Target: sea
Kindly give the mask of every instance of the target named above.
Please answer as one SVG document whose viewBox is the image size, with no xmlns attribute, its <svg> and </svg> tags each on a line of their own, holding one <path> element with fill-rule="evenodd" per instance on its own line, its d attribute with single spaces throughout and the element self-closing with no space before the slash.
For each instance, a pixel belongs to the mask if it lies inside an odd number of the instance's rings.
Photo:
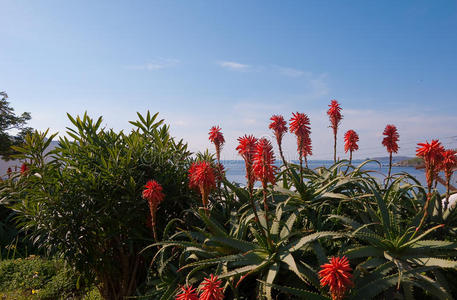
<svg viewBox="0 0 457 300">
<path fill-rule="evenodd" d="M 224 166 L 226 170 L 226 176 L 229 181 L 244 185 L 246 184 L 245 162 L 241 160 L 222 160 L 221 162 Z M 362 169 L 371 171 L 371 175 L 378 179 L 381 184 L 387 175 L 388 171 L 388 161 L 381 161 L 379 162 L 369 162 L 362 167 Z M 424 186 L 426 186 L 425 169 L 416 169 L 415 167 L 393 166 L 391 172 L 392 174 L 407 173 L 414 177 Z M 329 167 L 333 164 L 333 160 L 308 160 L 308 166 L 311 170 L 322 166 Z M 440 193 L 444 193 L 446 189 L 442 184 L 438 184 L 437 188 Z M 352 163 L 355 167 L 364 162 L 364 160 L 354 160 Z M 456 176 L 455 173 L 451 180 L 451 184 L 456 182 Z M 298 164 L 298 161 L 291 161 L 294 163 Z M 444 178 L 444 174 L 440 175 Z"/>
</svg>

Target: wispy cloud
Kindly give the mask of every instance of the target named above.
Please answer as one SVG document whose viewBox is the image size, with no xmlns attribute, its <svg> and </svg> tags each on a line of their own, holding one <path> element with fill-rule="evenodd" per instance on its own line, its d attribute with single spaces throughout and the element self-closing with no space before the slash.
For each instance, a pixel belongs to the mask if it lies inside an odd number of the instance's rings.
<svg viewBox="0 0 457 300">
<path fill-rule="evenodd" d="M 274 68 L 282 75 L 295 78 L 303 76 L 306 73 L 303 71 L 298 69 L 287 67 L 275 66 Z"/>
<path fill-rule="evenodd" d="M 137 70 L 146 70 L 148 71 L 159 70 L 176 66 L 180 62 L 178 59 L 166 58 L 158 58 L 147 63 L 139 65 L 133 65 L 127 66 L 128 69 Z"/>
<path fill-rule="evenodd" d="M 249 70 L 251 66 L 246 64 L 243 64 L 238 62 L 230 61 L 219 61 L 218 64 L 220 66 L 227 69 L 235 71 L 245 71 Z"/>
</svg>

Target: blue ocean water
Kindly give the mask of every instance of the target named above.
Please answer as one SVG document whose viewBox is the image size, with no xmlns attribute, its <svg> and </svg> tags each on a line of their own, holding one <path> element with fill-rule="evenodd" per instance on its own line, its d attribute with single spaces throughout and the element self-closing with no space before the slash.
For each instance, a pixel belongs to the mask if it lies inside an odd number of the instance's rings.
<svg viewBox="0 0 457 300">
<path fill-rule="evenodd" d="M 229 181 L 244 185 L 246 184 L 245 169 L 244 161 L 240 160 L 226 160 L 222 162 L 226 170 L 226 176 Z M 369 162 L 361 169 L 373 171 L 372 175 L 377 178 L 378 178 L 381 183 L 387 175 L 388 169 L 388 162 L 381 161 L 381 166 L 375 162 Z M 416 178 L 422 185 L 426 186 L 426 181 L 424 169 L 417 169 L 413 167 L 393 167 L 392 169 L 392 174 L 401 173 L 405 172 Z M 326 160 L 311 160 L 307 162 L 310 168 L 312 169 L 323 166 L 328 167 L 332 165 L 334 161 Z M 441 194 L 445 192 L 445 187 L 440 184 L 437 187 Z M 357 166 L 363 162 L 363 160 L 354 160 L 352 165 Z M 455 175 L 451 182 L 455 182 Z M 293 161 L 293 163 L 299 163 L 294 161 Z"/>
</svg>

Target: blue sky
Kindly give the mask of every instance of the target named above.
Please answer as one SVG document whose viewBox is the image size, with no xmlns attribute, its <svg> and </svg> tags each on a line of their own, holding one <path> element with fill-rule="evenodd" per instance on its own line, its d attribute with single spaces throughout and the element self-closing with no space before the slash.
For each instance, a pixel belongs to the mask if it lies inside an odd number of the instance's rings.
<svg viewBox="0 0 457 300">
<path fill-rule="evenodd" d="M 387 123 L 397 124 L 401 137 L 400 154 L 413 155 L 416 142 L 439 137 L 447 147 L 457 147 L 457 1 L 150 1 L 0 1 L 2 46 L 0 50 L 0 90 L 7 90 L 15 110 L 32 112 L 31 126 L 41 130 L 48 128 L 63 134 L 68 123 L 66 112 L 75 115 L 87 111 L 93 116 L 104 115 L 104 125 L 118 129 L 129 129 L 128 121 L 136 119 L 136 112 L 157 111 L 170 124 L 173 135 L 186 140 L 194 152 L 211 146 L 207 139 L 208 128 L 216 124 L 222 126 L 227 142 L 222 156 L 227 159 L 235 159 L 236 137 L 249 133 L 261 136 L 272 135 L 267 128 L 271 114 L 283 114 L 288 120 L 294 111 L 307 113 L 311 119 L 315 159 L 331 158 L 331 134 L 325 112 L 331 99 L 335 98 L 342 104 L 344 119 L 340 128 L 339 155 L 344 158 L 342 136 L 347 129 L 354 129 L 360 134 L 360 150 L 354 157 L 383 156 L 385 152 L 380 143 L 382 130 Z M 295 139 L 289 134 L 285 141 L 288 157 L 295 157 Z"/>
</svg>

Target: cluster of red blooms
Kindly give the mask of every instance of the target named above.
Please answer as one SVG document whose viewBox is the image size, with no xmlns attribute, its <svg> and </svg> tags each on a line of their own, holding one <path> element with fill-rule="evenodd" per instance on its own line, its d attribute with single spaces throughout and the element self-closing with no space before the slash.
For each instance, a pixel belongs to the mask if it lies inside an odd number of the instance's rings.
<svg viewBox="0 0 457 300">
<path fill-rule="evenodd" d="M 443 157 L 444 148 L 438 140 L 432 140 L 431 144 L 427 142 L 423 143 L 419 143 L 416 151 L 416 155 L 424 160 L 426 175 L 427 185 L 430 193 L 433 183 L 437 176 L 440 170 Z"/>
<path fill-rule="evenodd" d="M 189 287 L 181 287 L 180 293 L 176 296 L 176 300 L 224 300 L 223 288 L 221 287 L 222 281 L 218 279 L 218 277 L 211 274 L 209 278 L 205 278 L 201 285 L 201 292 L 200 297 L 195 288 Z"/>
<path fill-rule="evenodd" d="M 245 162 L 246 174 L 248 185 L 249 190 L 251 191 L 253 187 L 255 179 L 255 176 L 252 169 L 254 158 L 254 154 L 256 150 L 257 140 L 258 139 L 251 135 L 245 135 L 245 136 L 238 138 L 239 145 L 235 148 L 242 157 Z"/>
<path fill-rule="evenodd" d="M 153 180 L 149 180 L 144 187 L 145 189 L 143 190 L 142 197 L 148 201 L 149 207 L 150 209 L 151 223 L 154 233 L 154 237 L 157 241 L 157 234 L 155 229 L 156 223 L 156 213 L 159 205 L 163 200 L 165 196 L 162 191 L 164 190 L 161 185 L 157 181 Z"/>
<path fill-rule="evenodd" d="M 272 129 L 275 135 L 278 146 L 281 148 L 282 144 L 282 139 L 284 135 L 287 131 L 287 124 L 282 115 L 274 115 L 269 119 L 272 121 L 269 125 L 269 129 Z"/>
<path fill-rule="evenodd" d="M 333 300 L 339 300 L 343 299 L 344 295 L 349 288 L 353 286 L 352 277 L 351 273 L 352 269 L 347 258 L 344 256 L 342 257 L 331 257 L 330 263 L 322 265 L 321 268 L 322 270 L 318 272 L 320 279 L 321 277 L 320 283 L 322 287 L 329 285 L 330 289 L 330 293 Z"/>
<path fill-rule="evenodd" d="M 218 162 L 220 162 L 220 156 L 221 150 L 225 141 L 224 137 L 219 126 L 214 126 L 210 128 L 209 135 L 209 140 L 213 143 L 214 143 L 216 150 L 216 154 Z"/>
<path fill-rule="evenodd" d="M 25 176 L 28 171 L 28 167 L 26 163 L 22 163 L 20 170 L 20 174 Z M 10 176 L 11 176 L 12 172 L 13 172 L 11 167 L 8 167 L 7 171 L 7 175 Z M 17 172 L 17 165 L 15 168 L 15 172 Z"/>
<path fill-rule="evenodd" d="M 349 130 L 344 134 L 345 145 L 344 149 L 347 154 L 348 151 L 352 152 L 358 150 L 359 148 L 357 144 L 358 140 L 359 142 L 359 137 L 357 133 L 353 130 Z"/>
<path fill-rule="evenodd" d="M 312 155 L 312 148 L 310 135 L 311 131 L 310 126 L 310 121 L 309 117 L 305 114 L 296 112 L 298 113 L 293 113 L 293 117 L 290 120 L 290 132 L 295 134 L 297 138 L 297 150 L 300 157 L 304 157 L 306 159 L 307 155 Z"/>
<path fill-rule="evenodd" d="M 198 188 L 202 196 L 202 203 L 205 208 L 207 208 L 207 201 L 210 193 L 216 186 L 216 178 L 215 173 L 216 173 L 214 169 L 209 162 L 204 161 L 200 162 L 193 163 L 189 169 L 189 188 Z"/>
<path fill-rule="evenodd" d="M 383 134 L 385 136 L 382 141 L 382 145 L 385 146 L 390 154 L 399 152 L 398 151 L 399 147 L 397 142 L 399 141 L 399 135 L 397 129 L 395 125 L 390 125 L 390 124 L 385 127 Z"/>
<path fill-rule="evenodd" d="M 343 117 L 341 113 L 342 108 L 341 107 L 337 100 L 333 99 L 330 104 L 328 109 L 327 114 L 329 117 L 331 123 L 331 127 L 333 130 L 335 136 L 337 133 L 338 127 Z"/>
<path fill-rule="evenodd" d="M 444 171 L 446 179 L 450 179 L 455 168 L 457 168 L 457 155 L 456 157 L 457 151 L 455 150 L 445 150 L 442 154 L 443 157 L 441 165 L 441 169 Z"/>
<path fill-rule="evenodd" d="M 263 138 L 257 142 L 255 151 L 253 159 L 253 171 L 256 179 L 258 179 L 262 184 L 265 189 L 268 183 L 275 184 L 275 174 L 276 168 L 274 165 L 275 159 L 272 146 L 270 142 L 267 139 Z"/>
</svg>

